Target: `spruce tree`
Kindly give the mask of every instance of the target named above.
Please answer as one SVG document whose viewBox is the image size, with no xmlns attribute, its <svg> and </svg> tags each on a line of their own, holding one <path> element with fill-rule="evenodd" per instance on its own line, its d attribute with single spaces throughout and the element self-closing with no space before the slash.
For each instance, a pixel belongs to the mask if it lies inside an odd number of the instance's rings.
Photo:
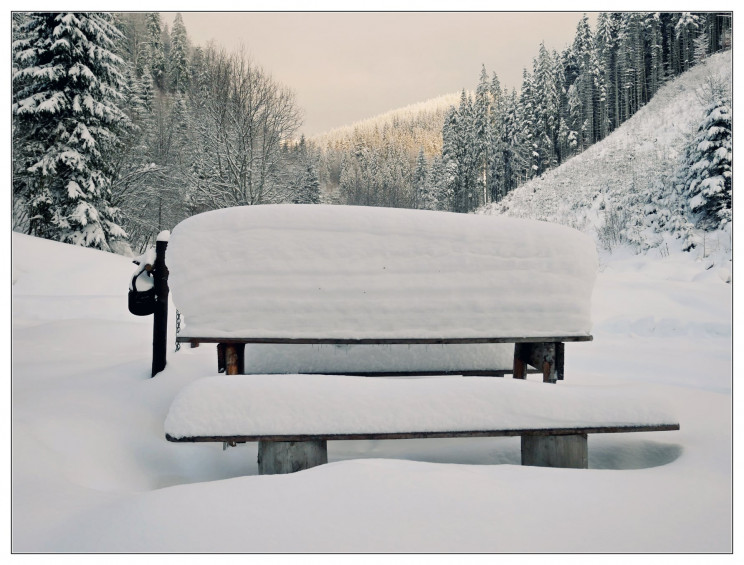
<svg viewBox="0 0 744 565">
<path fill-rule="evenodd" d="M 13 180 L 28 210 L 28 232 L 37 236 L 107 250 L 112 242 L 126 235 L 117 223 L 118 212 L 110 203 L 110 189 L 113 173 L 111 155 L 119 144 L 118 134 L 128 119 L 118 106 L 123 88 L 122 61 L 114 52 L 115 41 L 122 36 L 109 15 L 94 13 L 32 13 L 20 31 L 22 38 L 13 43 L 14 59 L 17 69 L 13 76 L 13 111 L 17 126 L 13 145 L 23 143 L 23 154 L 15 157 L 21 160 L 22 178 Z"/>
<path fill-rule="evenodd" d="M 423 147 L 421 147 L 419 151 L 413 176 L 414 208 L 431 209 L 427 208 L 428 202 L 427 188 L 428 182 L 428 168 Z"/>
<path fill-rule="evenodd" d="M 162 30 L 160 14 L 156 12 L 147 13 L 146 42 L 146 47 L 149 52 L 149 70 L 155 85 L 162 90 L 166 85 L 166 63 L 163 45 Z"/>
<path fill-rule="evenodd" d="M 730 101 L 719 94 L 708 107 L 706 116 L 699 127 L 697 135 L 686 152 L 686 167 L 685 190 L 691 211 L 698 215 L 697 225 L 705 229 L 714 229 L 724 226 L 732 220 L 732 118 Z"/>
<path fill-rule="evenodd" d="M 175 18 L 171 35 L 170 62 L 170 90 L 181 93 L 186 92 L 190 80 L 189 73 L 189 45 L 187 33 L 181 14 L 177 13 Z"/>
<path fill-rule="evenodd" d="M 477 201 L 480 205 L 489 202 L 488 179 L 490 153 L 492 142 L 490 135 L 489 116 L 492 101 L 488 76 L 483 64 L 478 85 L 476 91 L 473 109 L 473 146 L 474 152 L 473 156 L 476 176 L 475 181 L 476 185 Z"/>
</svg>

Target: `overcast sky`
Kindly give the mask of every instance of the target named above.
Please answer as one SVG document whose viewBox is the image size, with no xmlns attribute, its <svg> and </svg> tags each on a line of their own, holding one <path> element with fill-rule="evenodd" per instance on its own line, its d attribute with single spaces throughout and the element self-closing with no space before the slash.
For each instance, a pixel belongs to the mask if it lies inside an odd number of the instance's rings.
<svg viewBox="0 0 744 565">
<path fill-rule="evenodd" d="M 476 86 L 483 63 L 490 74 L 495 70 L 504 86 L 520 88 L 523 67 L 530 68 L 541 41 L 551 50 L 562 50 L 571 42 L 582 12 L 488 13 L 461 12 L 333 13 L 181 12 L 193 44 L 204 45 L 210 40 L 232 51 L 243 44 L 254 61 L 270 72 L 276 80 L 293 89 L 304 114 L 302 132 L 309 136 L 407 105 Z M 163 19 L 171 28 L 175 12 L 163 13 Z M 596 16 L 589 14 L 593 26 Z"/>
</svg>

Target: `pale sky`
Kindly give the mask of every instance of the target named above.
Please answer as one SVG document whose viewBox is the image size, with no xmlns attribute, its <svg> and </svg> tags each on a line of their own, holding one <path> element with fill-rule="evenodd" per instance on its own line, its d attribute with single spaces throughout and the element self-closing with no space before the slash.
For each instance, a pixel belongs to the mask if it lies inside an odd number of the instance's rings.
<svg viewBox="0 0 744 565">
<path fill-rule="evenodd" d="M 386 12 L 305 12 L 181 12 L 191 41 L 198 46 L 212 40 L 231 51 L 243 45 L 254 60 L 282 84 L 292 89 L 305 118 L 301 131 L 309 136 L 407 105 L 476 86 L 483 63 L 489 74 L 496 70 L 503 86 L 520 88 L 523 67 L 530 67 L 542 40 L 549 50 L 562 50 L 571 42 L 582 12 Z M 163 21 L 171 27 L 176 12 L 163 13 Z M 590 14 L 592 27 L 597 16 Z"/>
<path fill-rule="evenodd" d="M 530 68 L 542 40 L 549 50 L 562 50 L 571 42 L 582 14 L 578 12 L 385 12 L 282 12 L 181 12 L 189 37 L 194 44 L 204 45 L 211 40 L 231 51 L 243 45 L 254 60 L 280 82 L 293 90 L 305 118 L 301 132 L 309 136 L 404 106 L 461 90 L 475 88 L 483 62 L 490 75 L 495 70 L 503 86 L 520 88 L 524 66 Z M 176 12 L 163 13 L 163 21 L 171 27 Z"/>
</svg>

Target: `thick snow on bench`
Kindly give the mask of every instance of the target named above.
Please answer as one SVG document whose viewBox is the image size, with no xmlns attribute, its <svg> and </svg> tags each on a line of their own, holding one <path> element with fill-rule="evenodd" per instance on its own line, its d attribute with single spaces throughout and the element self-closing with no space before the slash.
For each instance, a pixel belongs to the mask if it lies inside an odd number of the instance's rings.
<svg viewBox="0 0 744 565">
<path fill-rule="evenodd" d="M 590 300 L 597 267 L 596 250 L 591 239 L 572 228 L 530 220 L 413 210 L 317 205 L 268 205 L 223 209 L 194 216 L 178 224 L 171 235 L 167 257 L 173 300 L 186 319 L 181 335 L 193 337 L 388 338 L 556 336 L 588 335 L 591 329 Z"/>
<path fill-rule="evenodd" d="M 645 401 L 636 387 L 552 386 L 537 382 L 481 377 L 374 378 L 321 375 L 223 375 L 203 378 L 191 383 L 174 400 L 165 423 L 165 432 L 174 438 L 207 436 L 376 433 L 532 429 L 575 427 L 657 425 L 678 423 L 667 409 Z"/>
</svg>

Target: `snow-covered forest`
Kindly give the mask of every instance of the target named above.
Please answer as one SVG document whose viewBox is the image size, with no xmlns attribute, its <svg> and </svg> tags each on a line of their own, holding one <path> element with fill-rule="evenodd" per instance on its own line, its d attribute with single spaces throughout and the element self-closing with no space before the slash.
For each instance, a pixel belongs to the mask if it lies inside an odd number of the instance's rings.
<svg viewBox="0 0 744 565">
<path fill-rule="evenodd" d="M 127 254 L 144 250 L 157 233 L 196 213 L 229 206 L 284 202 L 357 204 L 470 212 L 500 200 L 530 179 L 537 178 L 602 140 L 646 105 L 665 84 L 711 55 L 731 47 L 731 16 L 725 13 L 600 13 L 594 30 L 585 16 L 579 23 L 573 42 L 559 53 L 538 45 L 531 69 L 524 69 L 521 91 L 502 89 L 497 74 L 483 68 L 475 89 L 429 101 L 307 140 L 299 137 L 302 111 L 291 88 L 278 82 L 245 52 L 227 52 L 217 45 L 193 46 L 179 14 L 170 30 L 157 13 L 13 13 L 13 225 L 15 231 Z M 688 137 L 684 163 L 669 163 L 657 180 L 656 201 L 644 203 L 662 211 L 657 222 L 684 234 L 694 227 L 717 230 L 731 220 L 731 91 L 711 84 L 705 102 L 709 111 Z"/>
<path fill-rule="evenodd" d="M 484 66 L 474 92 L 463 90 L 458 103 L 451 106 L 439 124 L 442 134 L 442 152 L 434 155 L 427 146 L 411 147 L 404 142 L 417 119 L 402 120 L 387 133 L 388 142 L 340 147 L 327 142 L 323 145 L 325 162 L 341 163 L 336 177 L 330 174 L 327 188 L 335 190 L 337 181 L 340 202 L 357 204 L 390 205 L 390 200 L 421 208 L 467 212 L 503 198 L 515 188 L 557 166 L 606 137 L 648 103 L 663 86 L 713 53 L 731 48 L 730 15 L 717 13 L 600 13 L 593 31 L 586 16 L 579 22 L 573 42 L 562 51 L 549 52 L 542 43 L 538 48 L 531 69 L 524 69 L 521 91 L 502 89 L 497 73 L 488 74 Z M 727 212 L 717 212 L 730 204 L 730 181 L 719 188 L 684 178 L 685 192 L 691 201 L 699 192 L 707 190 L 706 225 L 711 226 L 711 214 L 717 216 L 719 224 L 727 222 Z M 705 104 L 715 104 L 719 140 L 705 147 L 706 154 L 713 155 L 730 129 L 730 93 L 718 89 L 711 93 Z M 714 168 L 730 170 L 730 152 L 723 151 Z M 698 153 L 699 142 L 693 134 L 689 140 L 691 153 Z M 689 211 L 702 211 L 702 202 L 694 201 Z M 392 185 L 397 193 L 391 198 L 387 187 Z M 731 178 L 714 172 L 710 178 Z M 673 190 L 671 181 L 663 190 Z M 702 157 L 691 155 L 697 164 Z"/>
<path fill-rule="evenodd" d="M 275 80 L 244 52 L 229 53 L 215 45 L 192 47 L 181 17 L 177 14 L 172 30 L 162 24 L 159 13 L 15 13 L 13 21 L 13 159 L 14 229 L 32 235 L 125 253 L 144 249 L 162 229 L 169 229 L 184 218 L 199 212 L 222 207 L 286 201 L 318 202 L 319 182 L 305 144 L 292 142 L 302 119 L 292 91 Z"/>
</svg>

